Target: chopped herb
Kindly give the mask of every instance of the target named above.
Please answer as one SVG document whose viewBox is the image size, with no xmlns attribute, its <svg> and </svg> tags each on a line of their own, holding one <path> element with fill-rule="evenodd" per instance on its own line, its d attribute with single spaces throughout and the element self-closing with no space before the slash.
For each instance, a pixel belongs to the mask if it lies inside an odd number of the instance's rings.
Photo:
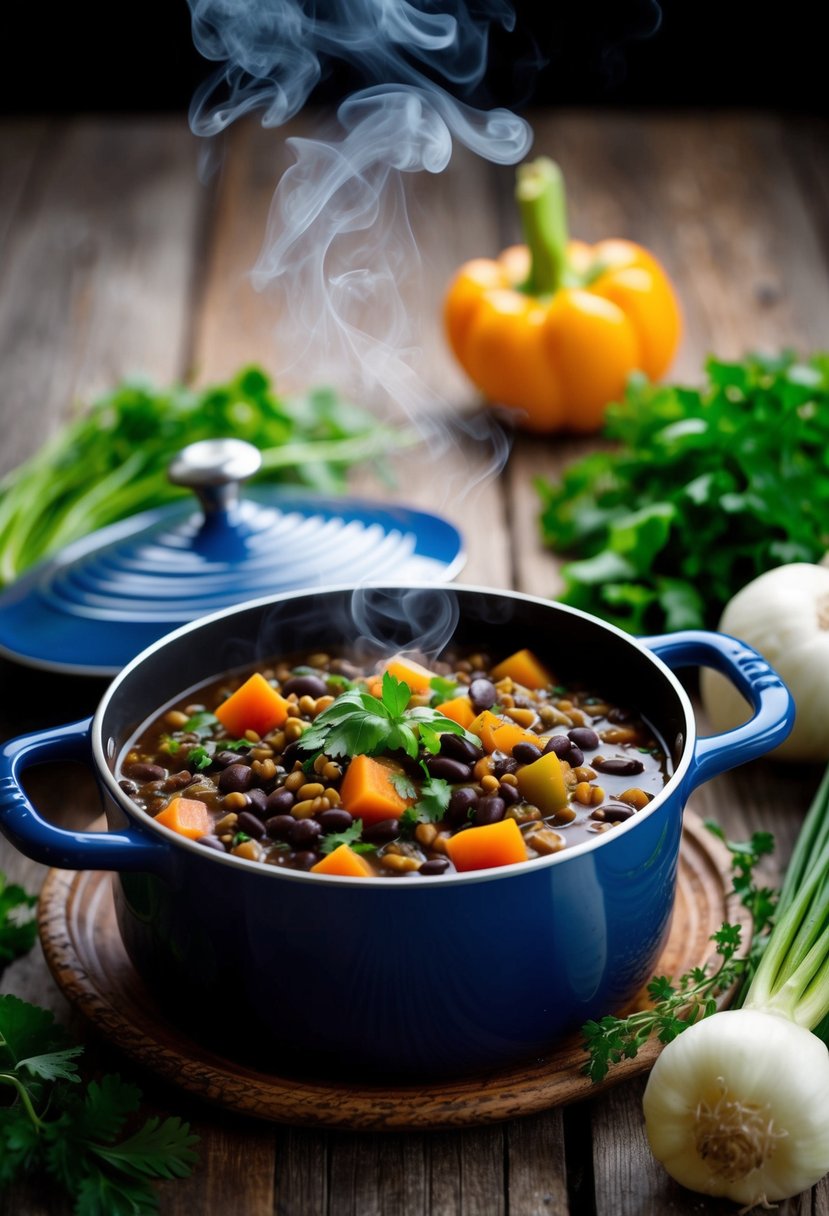
<svg viewBox="0 0 829 1216">
<path fill-rule="evenodd" d="M 716 626 L 724 607 L 738 590 L 763 572 L 782 564 L 820 561 L 829 540 L 829 480 L 825 476 L 829 429 L 829 354 L 821 353 L 801 362 L 788 352 L 778 357 L 753 356 L 735 364 L 709 359 L 706 384 L 700 388 L 653 385 L 641 376 L 632 378 L 623 401 L 607 410 L 605 434 L 617 446 L 593 453 L 567 467 L 558 482 L 538 481 L 544 539 L 553 550 L 577 558 L 564 567 L 565 591 L 562 599 L 635 633 Z"/>
<path fill-rule="evenodd" d="M 323 854 L 328 854 L 341 845 L 346 844 L 356 852 L 366 852 L 375 851 L 375 846 L 367 842 L 361 842 L 360 838 L 362 834 L 363 826 L 361 819 L 356 819 L 344 832 L 330 833 L 322 837 L 319 848 Z"/>
<path fill-rule="evenodd" d="M 111 1073 L 84 1085 L 76 1062 L 84 1047 L 72 1045 L 65 1030 L 54 1022 L 52 1013 L 10 995 L 0 996 L 0 1085 L 6 1089 L 10 1104 L 0 1105 L 0 1185 L 7 1186 L 26 1173 L 37 1179 L 49 1174 L 71 1196 L 76 1216 L 137 1216 L 158 1211 L 158 1199 L 151 1180 L 189 1176 L 197 1159 L 195 1149 L 198 1139 L 178 1117 L 152 1117 L 124 1136 L 125 1122 L 138 1110 L 142 1092 Z"/>
<path fill-rule="evenodd" d="M 356 687 L 355 682 L 340 674 L 336 673 L 326 673 L 324 677 L 326 683 L 330 689 L 341 692 L 350 691 Z"/>
<path fill-rule="evenodd" d="M 251 837 L 247 834 L 240 831 L 233 836 L 232 843 L 232 847 L 236 847 L 241 844 L 250 841 Z"/>
<path fill-rule="evenodd" d="M 431 699 L 432 707 L 436 706 L 445 701 L 451 700 L 459 694 L 460 687 L 456 681 L 439 676 L 433 676 L 430 681 L 430 686 L 433 691 L 433 695 Z"/>
<path fill-rule="evenodd" d="M 414 808 L 417 813 L 428 821 L 436 822 L 444 818 L 452 794 L 452 787 L 446 780 L 439 778 L 430 778 L 422 784 L 420 797 Z"/>
<path fill-rule="evenodd" d="M 168 734 L 166 734 L 161 737 L 160 750 L 170 755 L 176 755 L 179 751 L 181 747 L 181 741 Z"/>
<path fill-rule="evenodd" d="M 355 689 L 340 696 L 314 720 L 299 742 L 300 750 L 317 754 L 322 752 L 331 757 L 379 754 L 401 750 L 416 759 L 421 744 L 431 751 L 439 750 L 437 731 L 458 734 L 477 744 L 478 740 L 457 723 L 429 707 L 419 706 L 407 709 L 412 694 L 408 686 L 386 670 L 383 676 L 381 698 L 377 698 L 365 691 Z"/>
<path fill-rule="evenodd" d="M 186 759 L 189 766 L 202 770 L 209 768 L 213 760 L 213 754 L 215 750 L 215 745 L 211 744 L 207 746 L 201 745 L 192 748 L 188 751 Z"/>
<path fill-rule="evenodd" d="M 417 792 L 414 784 L 410 778 L 405 774 L 401 773 L 389 773 L 389 779 L 391 783 L 400 797 L 405 799 L 414 798 Z"/>
<path fill-rule="evenodd" d="M 37 905 L 37 896 L 29 894 L 19 885 L 9 884 L 5 875 L 0 872 L 0 968 L 31 949 L 37 937 L 37 921 L 27 913 Z"/>
<path fill-rule="evenodd" d="M 201 739 L 211 737 L 219 725 L 219 720 L 215 715 L 206 711 L 200 711 L 190 717 L 182 728 L 183 733 L 195 734 Z"/>
</svg>

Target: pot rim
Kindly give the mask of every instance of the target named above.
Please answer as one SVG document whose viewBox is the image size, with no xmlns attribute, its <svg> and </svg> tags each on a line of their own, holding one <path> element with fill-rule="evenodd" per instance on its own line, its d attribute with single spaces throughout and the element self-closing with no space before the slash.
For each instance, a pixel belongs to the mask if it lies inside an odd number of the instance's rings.
<svg viewBox="0 0 829 1216">
<path fill-rule="evenodd" d="M 533 873 L 580 858 L 619 839 L 659 811 L 669 799 L 679 795 L 693 755 L 697 736 L 695 715 L 689 697 L 675 674 L 655 653 L 620 628 L 578 608 L 533 595 L 474 584 L 421 582 L 383 583 L 338 584 L 320 588 L 306 588 L 246 601 L 190 621 L 165 635 L 136 655 L 110 683 L 97 707 L 90 728 L 90 744 L 97 774 L 111 797 L 131 821 L 174 846 L 196 854 L 202 860 L 244 868 L 263 878 L 348 888 L 391 889 L 413 890 L 499 880 Z M 102 730 L 103 718 L 120 688 L 150 655 L 204 626 L 245 611 L 307 597 L 341 594 L 363 589 L 451 591 L 506 598 L 579 617 L 631 646 L 653 664 L 671 687 L 680 702 L 685 718 L 685 736 L 682 754 L 668 781 L 647 806 L 612 830 L 551 855 L 490 869 L 421 877 L 414 883 L 374 875 L 363 878 L 320 874 L 278 867 L 210 850 L 160 824 L 128 797 L 118 784 L 106 758 Z"/>
</svg>

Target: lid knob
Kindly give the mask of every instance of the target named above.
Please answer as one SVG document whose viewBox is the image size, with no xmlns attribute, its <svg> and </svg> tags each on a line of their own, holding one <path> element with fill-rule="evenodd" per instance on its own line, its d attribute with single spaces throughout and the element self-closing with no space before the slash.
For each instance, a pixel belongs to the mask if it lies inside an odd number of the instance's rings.
<svg viewBox="0 0 829 1216">
<path fill-rule="evenodd" d="M 192 489 L 198 497 L 207 518 L 230 511 L 239 501 L 241 483 L 253 476 L 261 468 L 262 459 L 259 450 L 248 442 L 233 438 L 220 438 L 199 441 L 187 446 L 174 458 L 168 469 L 168 478 L 174 484 Z"/>
</svg>

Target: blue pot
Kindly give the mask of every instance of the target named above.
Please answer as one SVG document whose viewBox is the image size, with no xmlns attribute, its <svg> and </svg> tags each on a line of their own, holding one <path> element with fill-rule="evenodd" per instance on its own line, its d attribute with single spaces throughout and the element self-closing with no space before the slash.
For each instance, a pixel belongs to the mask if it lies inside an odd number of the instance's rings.
<svg viewBox="0 0 829 1216">
<path fill-rule="evenodd" d="M 174 1020 L 227 1054 L 311 1073 L 375 1073 L 446 1077 L 543 1054 L 557 1037 L 594 1017 L 623 1006 L 650 977 L 668 930 L 674 898 L 683 806 L 698 783 L 776 747 L 792 729 L 794 703 L 779 678 L 756 652 L 735 639 L 713 633 L 689 632 L 637 640 L 591 616 L 547 600 L 471 587 L 420 588 L 364 592 L 348 588 L 290 594 L 237 607 L 185 626 L 144 651 L 113 680 L 93 719 L 15 739 L 0 755 L 0 828 L 23 853 L 52 867 L 118 870 L 115 886 L 118 921 L 127 951 L 140 974 Z M 111 765 L 136 727 L 191 686 L 262 657 L 353 642 L 355 605 L 363 631 L 382 617 L 384 639 L 392 648 L 454 640 L 501 654 L 529 645 L 563 680 L 575 674 L 613 701 L 636 706 L 661 736 L 672 758 L 673 776 L 646 809 L 609 832 L 547 858 L 487 871 L 432 877 L 353 879 L 277 869 L 205 849 L 161 826 L 131 803 L 116 782 Z M 110 830 L 101 834 L 65 831 L 42 820 L 21 789 L 20 776 L 30 765 L 68 759 L 91 760 L 103 795 Z M 721 735 L 698 739 L 691 704 L 672 668 L 712 665 L 729 677 L 755 708 L 751 721 Z"/>
</svg>

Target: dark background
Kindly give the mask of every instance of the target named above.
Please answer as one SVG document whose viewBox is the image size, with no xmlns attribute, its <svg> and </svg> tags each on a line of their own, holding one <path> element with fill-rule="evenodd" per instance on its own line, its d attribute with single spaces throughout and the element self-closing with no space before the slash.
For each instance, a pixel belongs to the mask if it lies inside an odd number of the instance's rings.
<svg viewBox="0 0 829 1216">
<path fill-rule="evenodd" d="M 819 6 L 796 0 L 783 6 L 736 0 L 628 0 L 516 0 L 517 25 L 513 34 L 493 33 L 488 78 L 474 100 L 520 107 L 525 104 L 630 105 L 649 107 L 720 106 L 774 107 L 814 113 L 826 111 L 825 54 L 815 26 Z M 9 113 L 185 110 L 196 86 L 214 69 L 193 49 L 187 0 L 143 0 L 134 6 L 94 0 L 75 5 L 41 5 L 24 1 L 7 6 L 1 26 L 5 53 L 0 85 L 0 110 Z M 360 82 L 353 74 L 334 68 L 314 97 L 328 102 Z M 658 9 L 662 23 L 654 29 Z"/>
</svg>

